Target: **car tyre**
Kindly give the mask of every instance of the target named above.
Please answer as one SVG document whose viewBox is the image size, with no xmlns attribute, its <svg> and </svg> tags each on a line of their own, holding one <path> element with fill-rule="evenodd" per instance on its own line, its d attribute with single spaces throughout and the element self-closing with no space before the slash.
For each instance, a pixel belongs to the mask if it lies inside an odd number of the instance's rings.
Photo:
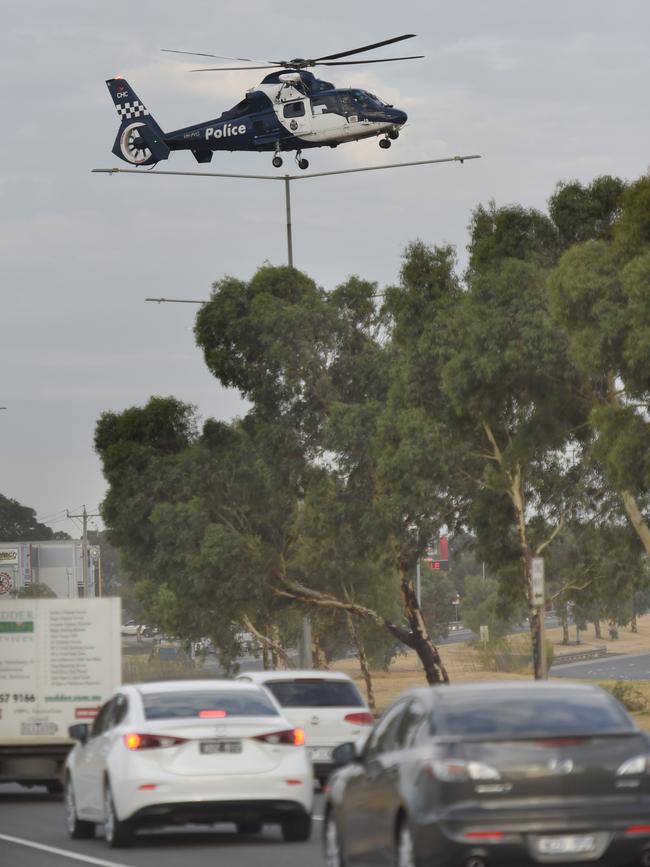
<svg viewBox="0 0 650 867">
<path fill-rule="evenodd" d="M 79 819 L 77 815 L 73 789 L 71 780 L 68 777 L 64 790 L 64 796 L 66 823 L 69 836 L 73 839 L 89 839 L 95 836 L 95 823 Z"/>
<path fill-rule="evenodd" d="M 256 834 L 261 832 L 263 824 L 260 820 L 246 820 L 244 821 L 240 821 L 236 823 L 237 831 L 240 834 Z"/>
<path fill-rule="evenodd" d="M 281 825 L 282 837 L 285 842 L 304 842 L 310 839 L 312 822 L 310 815 L 306 813 L 297 813 L 281 821 Z"/>
<path fill-rule="evenodd" d="M 104 797 L 105 831 L 105 838 L 108 845 L 112 848 L 124 848 L 130 846 L 133 840 L 134 829 L 132 822 L 119 820 L 116 814 L 113 797 L 110 787 L 107 782 L 105 789 Z"/>
<path fill-rule="evenodd" d="M 402 817 L 399 821 L 396 834 L 395 851 L 395 857 L 394 861 L 395 867 L 416 867 L 412 835 L 406 818 Z"/>
<path fill-rule="evenodd" d="M 64 789 L 63 784 L 59 781 L 51 781 L 46 783 L 46 787 L 48 794 L 53 795 L 59 795 L 63 793 Z"/>
<path fill-rule="evenodd" d="M 346 867 L 341 850 L 339 833 L 337 824 L 332 810 L 328 810 L 324 820 L 323 837 L 323 854 L 326 867 Z"/>
</svg>

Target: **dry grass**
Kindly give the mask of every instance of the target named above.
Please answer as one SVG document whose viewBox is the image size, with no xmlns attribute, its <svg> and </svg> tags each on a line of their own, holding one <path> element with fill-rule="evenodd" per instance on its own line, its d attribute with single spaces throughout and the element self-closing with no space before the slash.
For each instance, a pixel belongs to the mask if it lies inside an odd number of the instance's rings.
<svg viewBox="0 0 650 867">
<path fill-rule="evenodd" d="M 650 614 L 638 619 L 638 633 L 632 633 L 629 629 L 619 628 L 619 640 L 609 639 L 606 624 L 601 625 L 604 638 L 600 640 L 595 638 L 593 627 L 580 633 L 581 642 L 579 646 L 562 646 L 562 629 L 558 628 L 547 630 L 547 638 L 552 643 L 556 660 L 563 654 L 603 647 L 610 653 L 635 653 L 650 652 Z M 531 679 L 532 671 L 515 674 L 485 670 L 475 650 L 466 641 L 439 646 L 439 651 L 451 682 L 482 682 L 502 680 Z M 372 678 L 378 712 L 384 710 L 392 700 L 407 689 L 427 684 L 414 652 L 410 651 L 395 660 L 388 671 L 372 671 Z M 352 676 L 364 692 L 364 685 L 356 658 L 337 661 L 335 668 Z M 650 681 L 630 681 L 647 699 L 650 707 Z M 634 714 L 639 725 L 650 732 L 650 712 Z M 614 681 L 596 682 L 607 688 L 613 686 Z M 571 627 L 571 640 L 575 642 L 575 627 Z"/>
</svg>

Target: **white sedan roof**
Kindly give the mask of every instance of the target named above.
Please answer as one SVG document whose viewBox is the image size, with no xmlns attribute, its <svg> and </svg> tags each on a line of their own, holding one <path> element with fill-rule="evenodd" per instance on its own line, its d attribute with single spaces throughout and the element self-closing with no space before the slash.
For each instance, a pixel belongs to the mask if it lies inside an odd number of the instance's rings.
<svg viewBox="0 0 650 867">
<path fill-rule="evenodd" d="M 275 670 L 273 671 L 250 671 L 242 672 L 238 677 L 240 682 L 244 679 L 257 683 L 265 683 L 272 680 L 289 681 L 298 679 L 302 680 L 304 679 L 350 681 L 350 676 L 342 672 L 323 670 Z"/>
<path fill-rule="evenodd" d="M 203 679 L 170 680 L 138 683 L 130 684 L 144 694 L 151 693 L 171 692 L 194 691 L 198 689 L 203 690 L 244 690 L 256 684 L 247 683 L 242 681 L 223 679 L 201 678 Z"/>
</svg>

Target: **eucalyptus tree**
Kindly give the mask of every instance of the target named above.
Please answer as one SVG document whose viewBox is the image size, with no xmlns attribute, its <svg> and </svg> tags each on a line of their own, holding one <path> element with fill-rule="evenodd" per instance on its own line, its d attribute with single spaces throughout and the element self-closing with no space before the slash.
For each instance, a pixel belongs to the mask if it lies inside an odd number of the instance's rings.
<svg viewBox="0 0 650 867">
<path fill-rule="evenodd" d="M 322 568 L 317 576 L 305 569 L 300 578 L 287 568 L 278 593 L 313 606 L 330 607 L 368 620 L 387 629 L 394 638 L 417 650 L 430 683 L 443 682 L 448 678 L 422 618 L 412 580 L 417 554 L 431 537 L 412 509 L 412 478 L 393 474 L 386 457 L 386 431 L 381 428 L 386 397 L 393 372 L 386 327 L 375 302 L 376 285 L 353 277 L 328 295 L 295 269 L 262 267 L 248 284 L 228 278 L 215 284 L 213 296 L 197 316 L 196 335 L 209 369 L 225 385 L 238 388 L 268 425 L 291 428 L 302 455 L 301 476 L 296 478 L 296 496 L 308 506 L 311 500 L 309 467 L 326 469 L 331 485 L 326 496 L 337 513 L 340 527 L 324 529 L 336 539 L 349 533 L 355 552 L 343 569 L 343 584 Z M 401 599 L 402 615 L 394 618 L 393 602 L 379 612 L 373 606 L 377 586 L 387 581 Z M 351 584 L 349 579 L 362 554 L 374 567 L 374 576 Z M 321 543 L 310 537 L 316 553 Z M 440 526 L 438 514 L 431 525 Z"/>
<path fill-rule="evenodd" d="M 548 315 L 543 278 L 558 256 L 557 231 L 543 214 L 519 208 L 477 208 L 471 225 L 470 258 L 464 286 L 456 275 L 454 250 L 413 245 L 408 249 L 404 273 L 418 276 L 386 298 L 395 321 L 393 336 L 400 353 L 393 394 L 394 416 L 408 421 L 428 459 L 422 466 L 415 465 L 431 499 L 437 496 L 447 503 L 448 521 L 464 522 L 477 533 L 477 555 L 500 569 L 502 580 L 509 581 L 513 600 L 527 600 L 538 677 L 539 667 L 539 613 L 532 600 L 531 557 L 542 552 L 560 530 L 574 492 L 564 455 L 586 415 L 579 380 L 567 354 L 567 340 Z M 533 514 L 544 516 L 543 526 L 530 522 Z"/>
<path fill-rule="evenodd" d="M 619 494 L 627 517 L 648 555 L 650 551 L 650 427 L 647 419 L 650 408 L 650 225 L 650 175 L 622 190 L 608 232 L 603 232 L 569 248 L 548 279 L 548 295 L 555 320 L 569 336 L 570 354 L 585 383 L 583 390 L 589 396 L 590 420 L 595 435 L 594 456 L 601 461 L 607 480 Z"/>
</svg>

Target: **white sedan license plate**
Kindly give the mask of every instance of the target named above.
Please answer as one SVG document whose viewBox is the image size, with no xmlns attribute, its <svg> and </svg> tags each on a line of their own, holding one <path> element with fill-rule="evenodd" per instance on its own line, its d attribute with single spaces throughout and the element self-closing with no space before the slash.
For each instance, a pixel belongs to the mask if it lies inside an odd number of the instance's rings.
<svg viewBox="0 0 650 867">
<path fill-rule="evenodd" d="M 325 747 L 309 747 L 308 749 L 311 760 L 315 762 L 320 761 L 330 761 L 332 756 L 332 749 Z"/>
<path fill-rule="evenodd" d="M 241 741 L 207 741 L 200 744 L 200 752 L 204 754 L 234 754 L 242 752 L 242 745 Z"/>
<path fill-rule="evenodd" d="M 596 848 L 596 838 L 594 834 L 590 835 L 566 835 L 540 836 L 537 840 L 537 849 L 540 854 L 545 855 L 556 855 L 587 854 L 593 852 Z"/>
</svg>

